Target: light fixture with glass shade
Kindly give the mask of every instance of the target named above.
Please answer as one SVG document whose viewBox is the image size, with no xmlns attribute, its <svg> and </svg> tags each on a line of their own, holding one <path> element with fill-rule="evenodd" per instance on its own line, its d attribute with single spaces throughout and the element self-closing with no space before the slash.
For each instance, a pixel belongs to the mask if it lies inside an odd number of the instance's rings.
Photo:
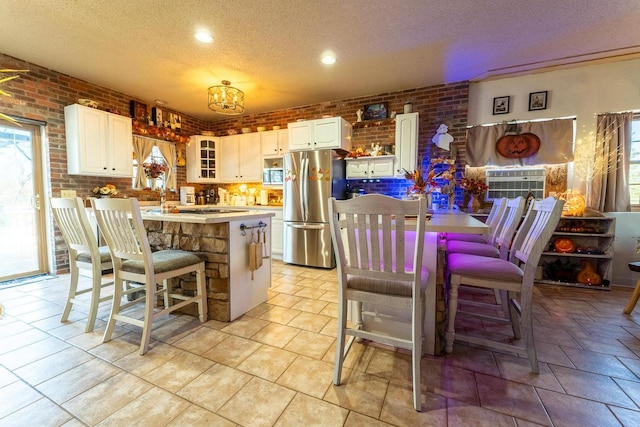
<svg viewBox="0 0 640 427">
<path fill-rule="evenodd" d="M 208 88 L 208 107 L 213 111 L 220 114 L 229 115 L 238 115 L 244 113 L 245 109 L 244 104 L 244 92 L 236 88 L 230 86 L 230 82 L 226 80 L 222 80 L 222 85 L 212 86 Z"/>
</svg>

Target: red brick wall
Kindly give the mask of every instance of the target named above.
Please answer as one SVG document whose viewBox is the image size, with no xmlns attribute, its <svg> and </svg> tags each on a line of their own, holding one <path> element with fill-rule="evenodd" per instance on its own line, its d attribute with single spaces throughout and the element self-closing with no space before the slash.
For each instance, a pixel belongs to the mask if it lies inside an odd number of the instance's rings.
<svg viewBox="0 0 640 427">
<path fill-rule="evenodd" d="M 21 73 L 21 77 L 4 84 L 3 88 L 12 94 L 14 98 L 0 97 L 0 111 L 6 114 L 38 120 L 46 122 L 45 135 L 48 156 L 44 156 L 51 182 L 51 195 L 59 196 L 62 189 L 76 190 L 79 197 L 90 197 L 92 188 L 110 182 L 123 194 L 141 199 L 158 200 L 157 192 L 131 190 L 131 180 L 67 175 L 64 125 L 64 106 L 75 103 L 79 98 L 89 98 L 98 101 L 101 109 L 111 108 L 119 110 L 123 115 L 128 115 L 130 99 L 146 103 L 132 95 L 122 93 L 5 55 L 0 54 L 0 68 L 29 69 L 29 73 Z M 274 124 L 286 128 L 287 124 L 301 118 L 308 119 L 320 118 L 324 115 L 341 116 L 352 123 L 356 121 L 356 111 L 366 104 L 388 102 L 389 111 L 402 112 L 404 103 L 409 100 L 413 105 L 413 111 L 420 113 L 419 132 L 419 159 L 432 154 L 435 149 L 430 140 L 441 123 L 446 123 L 458 150 L 458 164 L 463 168 L 464 160 L 465 133 L 468 102 L 468 82 L 457 83 L 385 93 L 345 100 L 328 102 L 253 115 L 240 116 L 217 122 L 206 122 L 176 111 L 182 116 L 182 133 L 186 135 L 196 134 L 203 130 L 213 130 L 220 136 L 230 128 L 239 129 L 246 127 L 266 126 L 269 130 Z M 369 147 L 371 143 L 393 141 L 395 129 L 393 124 L 354 130 L 353 145 Z M 59 237 L 55 249 L 56 266 L 55 270 L 59 272 L 67 271 L 66 248 Z M 185 183 L 185 168 L 178 168 L 178 186 Z M 380 191 L 385 191 L 385 184 L 378 183 L 376 188 Z M 178 200 L 178 194 L 168 194 L 169 200 Z M 199 190 L 209 187 L 196 185 Z"/>
</svg>

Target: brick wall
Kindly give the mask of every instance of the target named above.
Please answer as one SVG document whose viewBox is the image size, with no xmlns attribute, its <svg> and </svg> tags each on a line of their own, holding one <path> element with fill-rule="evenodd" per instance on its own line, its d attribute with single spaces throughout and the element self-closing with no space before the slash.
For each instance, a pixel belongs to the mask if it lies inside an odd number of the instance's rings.
<svg viewBox="0 0 640 427">
<path fill-rule="evenodd" d="M 240 129 L 246 126 L 254 129 L 258 126 L 264 126 L 268 129 L 275 125 L 285 128 L 287 124 L 298 119 L 319 119 L 325 115 L 340 116 L 353 123 L 357 120 L 357 110 L 368 104 L 388 102 L 388 111 L 403 112 L 404 102 L 411 101 L 414 112 L 419 112 L 418 159 L 422 162 L 425 168 L 430 158 L 447 153 L 436 147 L 431 140 L 440 124 L 445 123 L 449 128 L 449 132 L 454 138 L 454 142 L 457 152 L 457 168 L 460 174 L 464 171 L 468 101 L 468 82 L 461 82 L 380 94 L 339 101 L 316 104 L 249 116 L 241 116 L 211 124 L 210 130 L 216 131 L 216 135 L 225 135 L 227 129 Z M 354 149 L 358 147 L 369 148 L 372 143 L 395 143 L 395 122 L 385 123 L 379 126 L 374 125 L 364 128 L 356 128 L 353 132 L 352 144 Z M 377 192 L 399 197 L 405 195 L 408 184 L 405 180 L 391 179 L 378 180 L 351 180 L 350 184 L 362 188 L 367 192 Z M 462 203 L 462 191 L 457 194 L 456 201 Z"/>
<path fill-rule="evenodd" d="M 75 103 L 80 97 L 98 100 L 101 109 L 113 108 L 128 116 L 130 99 L 146 103 L 135 96 L 97 85 L 0 53 L 0 68 L 29 69 L 29 73 L 21 73 L 21 77 L 6 83 L 3 88 L 12 94 L 14 98 L 0 97 L 0 111 L 6 114 L 38 120 L 46 122 L 45 135 L 47 150 L 45 157 L 45 167 L 50 177 L 51 195 L 60 197 L 60 190 L 67 189 L 76 190 L 79 197 L 89 197 L 94 187 L 110 182 L 116 185 L 121 194 L 145 200 L 158 200 L 158 192 L 131 190 L 131 179 L 110 179 L 106 178 L 68 175 L 66 171 L 66 148 L 64 126 L 64 106 Z M 226 134 L 226 129 L 263 126 L 269 129 L 276 124 L 286 129 L 287 123 L 300 119 L 317 119 L 325 115 L 340 116 L 351 122 L 357 121 L 356 111 L 367 104 L 387 102 L 389 111 L 402 112 L 405 101 L 412 101 L 414 111 L 420 113 L 419 130 L 419 159 L 428 159 L 441 151 L 430 142 L 441 122 L 447 124 L 458 152 L 457 163 L 460 170 L 464 167 L 465 130 L 468 104 L 468 82 L 455 83 L 379 94 L 345 100 L 327 102 L 253 115 L 244 115 L 217 122 L 208 122 L 174 111 L 182 116 L 182 133 L 186 135 L 196 134 L 203 130 L 213 130 L 218 135 Z M 394 141 L 395 130 L 393 124 L 354 130 L 353 142 L 354 146 L 370 147 L 371 143 Z M 404 180 L 387 179 L 370 182 L 353 182 L 368 192 L 380 192 L 402 197 L 408 185 Z M 61 273 L 68 270 L 66 247 L 56 230 L 55 249 L 56 271 Z M 177 168 L 178 186 L 185 184 L 186 178 L 185 168 Z M 196 185 L 197 191 L 209 189 L 215 186 Z M 168 194 L 168 200 L 179 200 L 179 194 Z M 233 184 L 223 186 L 233 188 Z"/>
</svg>

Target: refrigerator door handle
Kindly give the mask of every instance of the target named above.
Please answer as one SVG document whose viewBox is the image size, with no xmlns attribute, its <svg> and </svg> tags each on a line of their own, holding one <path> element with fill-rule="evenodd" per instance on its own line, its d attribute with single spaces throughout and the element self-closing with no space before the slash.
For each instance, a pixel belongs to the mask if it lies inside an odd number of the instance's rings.
<svg viewBox="0 0 640 427">
<path fill-rule="evenodd" d="M 292 228 L 298 229 L 302 229 L 319 230 L 326 228 L 326 224 L 296 224 L 286 223 L 286 225 Z"/>
<path fill-rule="evenodd" d="M 309 199 L 308 201 L 309 194 L 308 196 L 309 176 L 309 159 L 305 154 L 305 157 L 302 161 L 303 171 L 301 175 L 302 180 L 300 184 L 302 194 L 301 195 L 302 206 L 303 216 L 303 221 L 308 221 Z"/>
</svg>

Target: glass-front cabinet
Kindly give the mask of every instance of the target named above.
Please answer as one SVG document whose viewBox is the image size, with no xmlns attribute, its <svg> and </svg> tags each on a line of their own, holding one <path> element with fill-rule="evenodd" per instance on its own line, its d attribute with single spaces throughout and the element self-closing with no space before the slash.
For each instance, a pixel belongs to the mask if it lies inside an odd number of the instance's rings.
<svg viewBox="0 0 640 427">
<path fill-rule="evenodd" d="M 191 141 L 187 146 L 186 152 L 187 156 L 187 182 L 210 183 L 215 183 L 220 182 L 219 153 L 219 147 L 220 139 L 208 136 L 196 135 L 191 137 Z"/>
</svg>

